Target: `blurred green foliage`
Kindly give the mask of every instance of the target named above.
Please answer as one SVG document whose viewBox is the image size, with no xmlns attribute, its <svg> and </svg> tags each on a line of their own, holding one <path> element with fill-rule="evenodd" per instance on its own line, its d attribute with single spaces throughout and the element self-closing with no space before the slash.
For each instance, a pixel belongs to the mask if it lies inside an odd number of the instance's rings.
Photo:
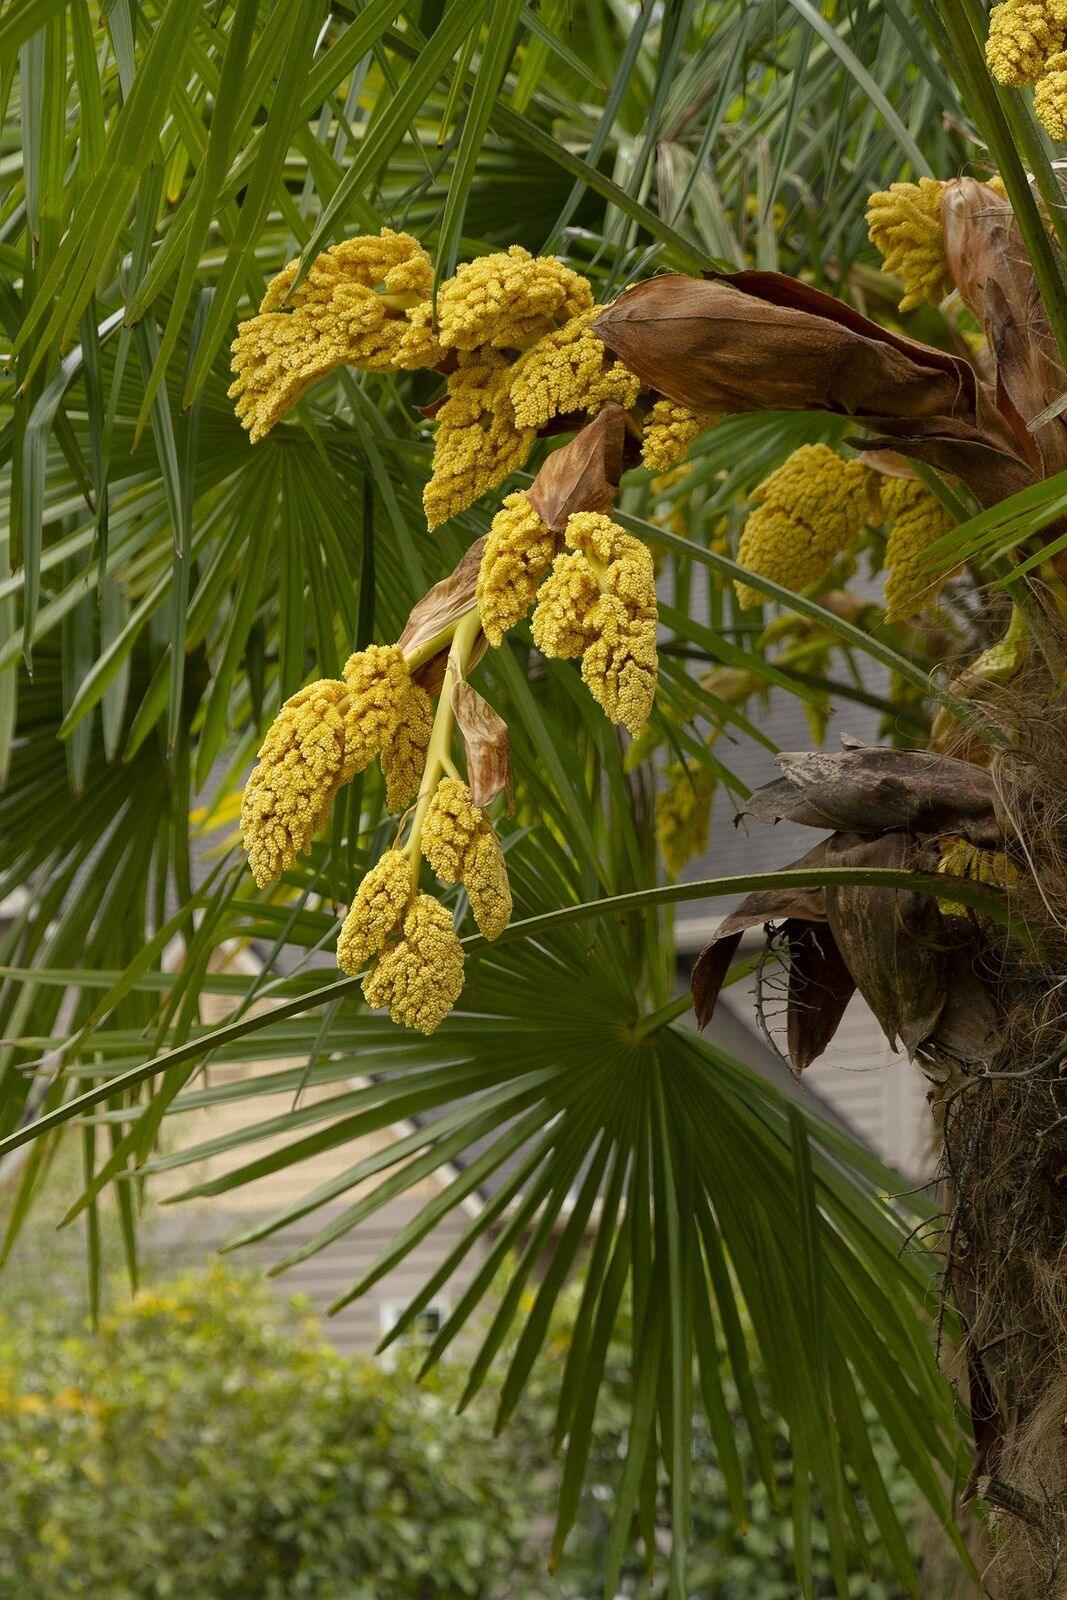
<svg viewBox="0 0 1067 1600">
<path fill-rule="evenodd" d="M 77 1325 L 70 1309 L 40 1299 L 29 1317 L 0 1316 L 0 1600 L 436 1600 L 592 1600 L 600 1594 L 618 1470 L 629 1417 L 625 1326 L 611 1348 L 580 1517 L 559 1571 L 549 1577 L 544 1552 L 558 1474 L 548 1448 L 572 1309 L 565 1304 L 518 1414 L 501 1440 L 493 1439 L 484 1407 L 455 1415 L 458 1375 L 447 1366 L 417 1387 L 402 1356 L 395 1368 L 338 1357 L 300 1307 L 284 1308 L 257 1279 L 216 1268 L 143 1291 L 105 1315 L 96 1334 Z M 705 1424 L 694 1431 L 693 1533 L 687 1594 L 694 1600 L 789 1600 L 796 1594 L 792 1523 L 759 1482 L 739 1419 L 734 1429 L 751 1498 L 747 1533 L 738 1530 Z M 877 1544 L 868 1576 L 858 1564 L 850 1591 L 855 1600 L 893 1600 L 901 1593 Z M 647 1579 L 636 1532 L 619 1594 L 649 1600 L 664 1593 L 663 1578 Z M 915 1495 L 876 1430 L 871 1436 L 899 1516 L 908 1518 Z M 787 1505 L 791 1462 L 786 1428 L 779 1422 L 772 1434 L 776 1478 Z M 833 1594 L 825 1532 L 815 1521 L 814 1595 Z M 667 1541 L 666 1483 L 660 1483 L 660 1526 Z M 735 1419 L 741 1409 L 724 1373 L 725 1394 Z"/>
</svg>

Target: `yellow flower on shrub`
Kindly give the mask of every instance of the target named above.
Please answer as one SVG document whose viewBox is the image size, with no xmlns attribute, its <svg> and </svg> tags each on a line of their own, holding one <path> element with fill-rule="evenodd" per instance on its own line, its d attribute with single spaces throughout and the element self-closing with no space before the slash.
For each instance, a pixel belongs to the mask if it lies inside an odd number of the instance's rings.
<svg viewBox="0 0 1067 1600">
<path fill-rule="evenodd" d="M 738 562 L 747 568 L 795 592 L 803 590 L 823 577 L 836 557 L 848 549 L 857 538 L 868 516 L 877 514 L 875 475 L 859 461 L 845 461 L 824 444 L 802 446 L 751 493 L 756 509 L 748 516 L 738 547 Z M 738 580 L 736 590 L 742 608 L 759 604 L 763 596 L 754 587 Z"/>
</svg>

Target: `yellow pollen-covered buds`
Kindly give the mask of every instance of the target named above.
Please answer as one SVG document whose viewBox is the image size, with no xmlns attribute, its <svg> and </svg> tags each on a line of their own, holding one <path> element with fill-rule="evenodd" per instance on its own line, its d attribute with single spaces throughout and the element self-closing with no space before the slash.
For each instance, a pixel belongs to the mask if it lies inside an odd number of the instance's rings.
<svg viewBox="0 0 1067 1600">
<path fill-rule="evenodd" d="M 556 553 L 558 541 L 545 525 L 532 503 L 524 493 L 518 492 L 505 498 L 489 529 L 480 565 L 477 586 L 477 600 L 483 631 L 490 644 L 498 647 L 505 632 L 525 616 L 534 602 L 538 585 Z"/>
<path fill-rule="evenodd" d="M 257 886 L 264 887 L 294 865 L 297 855 L 307 850 L 341 782 L 345 764 L 345 726 L 348 695 L 345 683 L 324 679 L 301 690 L 283 705 L 258 752 L 258 761 L 244 790 L 241 818 L 242 841 Z"/>
<path fill-rule="evenodd" d="M 368 1003 L 373 1009 L 388 1008 L 392 1021 L 430 1035 L 450 1012 L 462 990 L 464 954 L 448 910 L 429 894 L 418 893 L 406 911 L 398 932 L 387 942 L 363 980 L 363 992 Z"/>
<path fill-rule="evenodd" d="M 919 481 L 897 478 L 882 478 L 880 496 L 885 520 L 891 523 L 885 553 L 886 579 L 884 589 L 887 618 L 897 620 L 913 616 L 936 599 L 949 573 L 933 574 L 924 571 L 924 558 L 929 547 L 953 527 L 952 517 L 929 489 Z"/>
<path fill-rule="evenodd" d="M 869 239 L 882 255 L 886 271 L 900 279 L 905 291 L 899 305 L 900 312 L 907 312 L 926 302 L 937 306 L 954 287 L 947 260 L 942 215 L 942 197 L 946 184 L 924 176 L 918 183 L 898 182 L 870 197 L 867 209 Z"/>
<path fill-rule="evenodd" d="M 583 511 L 568 518 L 565 537 L 569 550 L 556 557 L 552 570 L 538 592 L 538 603 L 532 621 L 533 640 L 545 656 L 560 658 L 582 655 L 582 679 L 610 719 L 637 735 L 647 718 L 655 695 L 658 667 L 656 643 L 657 609 L 652 556 L 640 540 L 630 537 L 606 515 Z"/>
<path fill-rule="evenodd" d="M 1062 49 L 1067 16 L 1061 0 L 1008 0 L 993 7 L 990 13 L 986 52 L 987 65 L 993 77 L 1006 86 L 1017 87 L 1037 83 L 1044 73 L 1049 59 Z"/>
<path fill-rule="evenodd" d="M 594 412 L 610 400 L 628 408 L 635 403 L 641 388 L 641 381 L 620 362 L 612 360 L 591 325 L 601 308 L 593 307 L 576 316 L 554 332 L 547 333 L 514 364 L 510 395 L 517 425 L 539 429 L 558 416 Z"/>
<path fill-rule="evenodd" d="M 504 856 L 485 810 L 475 804 L 469 787 L 457 779 L 445 778 L 439 784 L 425 818 L 420 838 L 421 850 L 437 877 L 445 883 L 462 882 L 480 932 L 490 940 L 497 938 L 507 926 L 512 912 L 512 900 Z"/>
<path fill-rule="evenodd" d="M 1045 73 L 1035 87 L 1033 104 L 1036 115 L 1052 138 L 1059 141 L 1067 141 L 1067 51 L 1061 51 L 1050 57 L 1046 65 Z"/>
<path fill-rule="evenodd" d="M 340 931 L 336 953 L 338 966 L 347 976 L 356 976 L 370 958 L 379 952 L 405 914 L 414 890 L 414 878 L 410 860 L 405 851 L 393 849 L 386 852 L 364 877 Z"/>
<path fill-rule="evenodd" d="M 402 812 L 416 800 L 419 794 L 426 754 L 432 729 L 433 713 L 430 697 L 420 685 L 408 679 L 401 693 L 393 734 L 381 751 L 381 766 L 386 782 L 386 805 L 392 813 Z"/>
<path fill-rule="evenodd" d="M 431 476 L 425 487 L 423 497 L 428 526 L 431 530 L 469 505 L 525 464 L 536 437 L 535 429 L 517 426 L 510 397 L 511 369 L 504 355 L 487 348 L 460 355 L 458 368 L 449 376 L 447 397 L 436 414 L 437 426 Z"/>
<path fill-rule="evenodd" d="M 437 304 L 440 340 L 446 347 L 469 351 L 484 347 L 522 350 L 562 322 L 593 306 L 590 282 L 552 257 L 533 258 L 522 246 L 511 246 L 507 251 L 488 255 L 461 266 L 453 277 L 440 287 Z"/>
<path fill-rule="evenodd" d="M 706 846 L 716 779 L 714 770 L 708 766 L 678 761 L 666 769 L 665 784 L 656 797 L 656 835 L 664 865 L 675 878 L 689 861 L 702 854 Z"/>
<path fill-rule="evenodd" d="M 293 866 L 298 855 L 309 850 L 313 835 L 323 823 L 337 790 L 382 753 L 392 739 L 412 685 L 399 647 L 372 645 L 350 657 L 344 669 L 344 681 L 322 679 L 297 692 L 282 707 L 265 738 L 242 798 L 241 837 L 256 883 L 263 888 Z"/>
<path fill-rule="evenodd" d="M 346 364 L 377 371 L 410 370 L 438 364 L 443 354 L 431 327 L 432 264 L 426 252 L 411 236 L 384 228 L 379 236 L 356 237 L 331 248 L 317 257 L 300 287 L 293 289 L 300 263 L 293 261 L 270 283 L 257 315 L 241 323 L 232 346 L 234 381 L 228 392 L 253 443 L 263 437 L 318 379 Z"/>
<path fill-rule="evenodd" d="M 802 446 L 751 493 L 756 508 L 748 517 L 738 546 L 738 561 L 748 569 L 797 593 L 807 588 L 825 575 L 836 557 L 852 546 L 869 517 L 879 517 L 876 474 L 859 461 L 845 461 L 824 444 Z M 740 581 L 735 584 L 739 602 L 745 608 L 759 604 L 763 597 L 757 589 Z"/>
<path fill-rule="evenodd" d="M 652 405 L 644 419 L 642 438 L 642 458 L 645 466 L 657 472 L 665 472 L 684 460 L 696 438 L 719 420 L 711 414 L 704 414 L 666 398 L 660 398 Z"/>
</svg>

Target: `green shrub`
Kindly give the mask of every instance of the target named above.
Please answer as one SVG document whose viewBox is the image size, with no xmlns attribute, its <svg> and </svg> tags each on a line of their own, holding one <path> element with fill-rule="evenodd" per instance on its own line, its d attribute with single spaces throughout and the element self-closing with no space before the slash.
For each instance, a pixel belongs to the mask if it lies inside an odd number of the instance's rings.
<svg viewBox="0 0 1067 1600">
<path fill-rule="evenodd" d="M 350 1600 L 490 1600 L 521 1564 L 526 1518 L 504 1457 L 475 1422 L 456 1417 L 445 1395 L 368 1363 L 347 1361 L 330 1352 L 309 1322 L 294 1329 L 262 1286 L 217 1269 L 146 1293 L 105 1319 L 99 1333 L 54 1338 L 9 1328 L 0 1351 L 0 1596 L 6 1600 Z"/>
<path fill-rule="evenodd" d="M 395 1371 L 334 1355 L 309 1317 L 295 1321 L 259 1281 L 216 1268 L 140 1294 L 104 1319 L 98 1334 L 63 1331 L 54 1299 L 51 1326 L 0 1313 L 0 1600 L 411 1600 L 600 1600 L 605 1550 L 629 1416 L 625 1339 L 612 1343 L 591 1454 L 589 1483 L 563 1560 L 554 1578 L 545 1571 L 547 1539 L 559 1469 L 549 1456 L 556 1392 L 568 1343 L 570 1297 L 566 1297 L 524 1401 L 501 1442 L 491 1439 L 491 1403 L 458 1418 L 453 1410 L 461 1374 L 443 1373 L 419 1387 L 403 1364 Z M 695 1429 L 689 1600 L 795 1600 L 791 1525 L 758 1482 L 745 1430 L 738 1422 L 735 1435 L 751 1497 L 746 1533 L 736 1529 L 706 1426 Z M 899 1600 L 887 1561 L 875 1545 L 870 1576 L 857 1561 L 852 1600 Z M 636 1526 L 621 1593 L 652 1600 L 666 1594 L 665 1578 L 646 1585 Z M 814 1595 L 833 1595 L 825 1537 L 815 1525 Z M 775 1469 L 786 1503 L 790 1457 L 784 1426 L 771 1424 Z M 913 1491 L 900 1474 L 889 1481 L 900 1512 L 906 1513 Z M 660 1484 L 661 1526 L 667 1526 L 665 1485 Z M 875 1430 L 871 1445 L 886 1460 L 886 1446 Z M 728 1376 L 726 1396 L 739 1413 Z"/>
</svg>

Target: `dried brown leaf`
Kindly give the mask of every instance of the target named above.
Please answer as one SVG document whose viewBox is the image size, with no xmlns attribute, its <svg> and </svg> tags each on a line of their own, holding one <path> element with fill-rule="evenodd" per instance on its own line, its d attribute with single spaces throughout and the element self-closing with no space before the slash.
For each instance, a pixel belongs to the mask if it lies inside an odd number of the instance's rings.
<svg viewBox="0 0 1067 1600">
<path fill-rule="evenodd" d="M 474 605 L 478 573 L 486 539 L 483 535 L 469 547 L 449 576 L 435 584 L 412 608 L 397 643 L 408 655 L 440 636 L 446 636 L 453 624 Z M 412 672 L 412 678 L 431 696 L 438 694 L 442 686 L 450 643 L 449 637 L 443 637 L 442 648 Z M 487 648 L 486 636 L 479 632 L 468 660 L 468 668 L 473 668 L 483 657 Z"/>
<path fill-rule="evenodd" d="M 714 936 L 703 949 L 695 962 L 691 979 L 691 991 L 699 1028 L 704 1028 L 711 1019 L 720 992 L 743 932 L 753 926 L 790 919 L 814 922 L 826 921 L 822 890 L 818 888 L 790 889 L 772 888 L 751 892 L 721 922 Z M 821 842 L 791 865 L 791 869 L 825 864 L 827 841 Z"/>
<path fill-rule="evenodd" d="M 1007 202 L 991 188 L 969 177 L 948 184 L 941 203 L 948 265 L 961 296 L 982 325 L 996 360 L 998 406 L 1012 427 L 1021 448 L 1042 476 L 1051 476 L 1067 467 L 1067 423 L 1058 416 L 1031 433 L 1027 426 L 1067 390 L 1067 380 L 1019 227 Z"/>
<path fill-rule="evenodd" d="M 1002 847 L 1003 835 L 995 814 L 995 787 L 988 770 L 937 752 L 887 749 L 872 747 L 831 752 L 782 753 L 777 759 L 784 776 L 752 793 L 743 812 L 771 824 L 784 820 L 812 827 L 875 834 L 897 829 L 928 835 L 955 833 L 982 847 Z"/>
<path fill-rule="evenodd" d="M 856 886 L 826 887 L 824 897 L 830 930 L 856 984 L 891 1044 L 900 1041 L 910 1057 L 932 1036 L 948 998 L 947 965 L 941 914 L 935 901 L 928 895 L 909 891 Z M 911 834 L 896 830 L 873 839 L 856 834 L 834 834 L 828 843 L 827 866 L 869 867 L 911 870 L 915 865 L 919 847 Z"/>
<path fill-rule="evenodd" d="M 469 547 L 449 576 L 433 585 L 412 608 L 397 643 L 404 652 L 409 654 L 445 631 L 474 604 L 478 573 L 485 542 L 483 535 Z"/>
<path fill-rule="evenodd" d="M 789 954 L 787 1017 L 787 1048 L 795 1070 L 799 1075 L 824 1052 L 834 1037 L 856 985 L 829 928 L 815 923 L 790 919 L 784 928 Z"/>
<path fill-rule="evenodd" d="M 500 793 L 506 790 L 511 807 L 511 777 L 509 736 L 505 722 L 479 693 L 463 678 L 455 683 L 452 692 L 452 709 L 464 740 L 468 783 L 475 805 L 485 807 Z"/>
<path fill-rule="evenodd" d="M 615 503 L 621 474 L 627 433 L 624 408 L 610 401 L 570 442 L 548 456 L 526 494 L 550 531 L 563 532 L 570 515 L 584 511 L 608 512 Z"/>
<path fill-rule="evenodd" d="M 886 434 L 874 446 L 900 449 L 966 481 L 985 505 L 1035 483 L 1036 474 L 1022 456 L 1012 432 L 968 362 L 885 330 L 849 307 L 793 279 L 775 273 L 747 272 L 701 280 L 669 273 L 632 286 L 593 325 L 606 346 L 652 388 L 696 410 L 721 413 L 769 410 L 821 410 L 849 416 L 865 427 Z"/>
</svg>

